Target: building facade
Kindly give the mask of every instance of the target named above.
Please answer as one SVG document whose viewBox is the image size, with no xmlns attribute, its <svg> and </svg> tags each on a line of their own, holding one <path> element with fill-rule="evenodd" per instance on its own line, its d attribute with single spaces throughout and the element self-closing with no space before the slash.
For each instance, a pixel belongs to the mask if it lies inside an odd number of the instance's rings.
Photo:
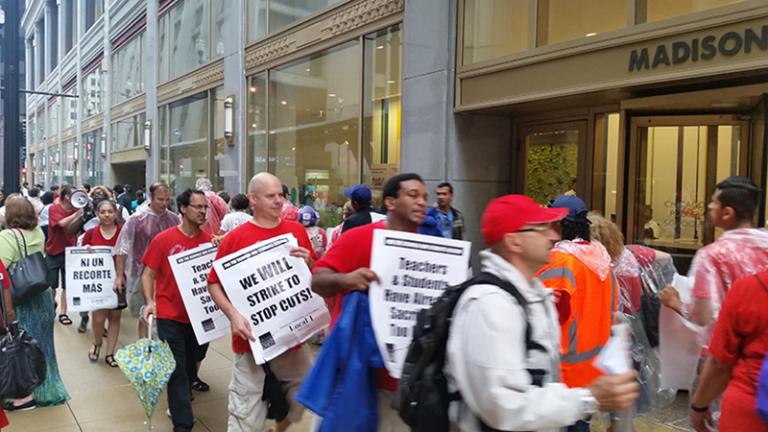
<svg viewBox="0 0 768 432">
<path fill-rule="evenodd" d="M 491 197 L 510 192 L 527 193 L 544 203 L 573 187 L 595 209 L 615 219 L 630 242 L 642 242 L 672 252 L 683 266 L 697 248 L 720 235 L 704 218 L 706 203 L 717 181 L 731 174 L 747 175 L 766 188 L 765 94 L 768 89 L 768 4 L 761 0 L 283 0 L 29 0 L 23 20 L 27 54 L 27 88 L 78 97 L 28 97 L 28 179 L 37 183 L 128 183 L 139 186 L 163 179 L 178 192 L 203 175 L 228 192 L 244 191 L 248 177 L 264 169 L 277 174 L 290 189 L 293 201 L 317 207 L 328 226 L 336 222 L 345 187 L 361 181 L 377 187 L 394 172 L 416 171 L 431 187 L 447 179 L 455 185 L 456 206 L 464 211 L 471 239 L 478 239 L 479 215 Z"/>
</svg>

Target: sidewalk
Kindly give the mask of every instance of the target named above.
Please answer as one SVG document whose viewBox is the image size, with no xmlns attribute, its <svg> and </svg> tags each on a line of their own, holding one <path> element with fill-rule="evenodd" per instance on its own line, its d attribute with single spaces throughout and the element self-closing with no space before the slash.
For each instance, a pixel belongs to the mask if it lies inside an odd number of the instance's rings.
<svg viewBox="0 0 768 432">
<path fill-rule="evenodd" d="M 104 363 L 105 346 L 97 363 L 92 363 L 86 358 L 92 339 L 90 324 L 86 334 L 77 333 L 78 315 L 70 314 L 74 322 L 70 327 L 55 323 L 55 340 L 59 369 L 71 398 L 66 404 L 54 407 L 46 407 L 19 413 L 8 413 L 10 427 L 2 430 L 13 432 L 72 432 L 76 431 L 101 432 L 130 432 L 147 430 L 146 418 L 134 390 L 118 368 L 111 368 Z M 227 390 L 231 374 L 231 353 L 229 338 L 222 338 L 212 343 L 199 375 L 212 387 L 207 393 L 194 392 L 193 411 L 197 420 L 194 431 L 226 431 L 227 419 Z M 166 414 L 167 402 L 164 393 L 152 419 L 152 431 L 159 432 L 172 431 L 172 425 Z M 123 346 L 134 342 L 137 337 L 136 320 L 124 311 L 118 345 Z M 289 429 L 298 432 L 309 432 L 310 415 L 306 412 L 302 423 Z"/>
</svg>

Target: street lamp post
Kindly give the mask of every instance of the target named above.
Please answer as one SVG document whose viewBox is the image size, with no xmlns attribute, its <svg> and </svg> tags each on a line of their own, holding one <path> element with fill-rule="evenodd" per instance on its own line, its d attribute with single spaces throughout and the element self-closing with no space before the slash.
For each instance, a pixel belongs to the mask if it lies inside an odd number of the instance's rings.
<svg viewBox="0 0 768 432">
<path fill-rule="evenodd" d="M 19 97 L 19 44 L 20 0 L 7 0 L 3 2 L 4 20 L 4 37 L 3 44 L 6 48 L 3 52 L 4 69 L 3 73 L 5 96 L 3 100 L 4 132 L 3 185 L 6 193 L 18 192 L 20 188 L 20 159 L 21 137 Z"/>
</svg>

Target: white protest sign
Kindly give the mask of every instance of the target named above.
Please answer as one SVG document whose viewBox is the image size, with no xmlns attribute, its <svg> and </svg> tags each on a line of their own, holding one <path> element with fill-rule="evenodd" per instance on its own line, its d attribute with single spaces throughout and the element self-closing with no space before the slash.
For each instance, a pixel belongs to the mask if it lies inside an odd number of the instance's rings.
<svg viewBox="0 0 768 432">
<path fill-rule="evenodd" d="M 66 299 L 69 310 L 75 312 L 86 312 L 95 310 L 116 308 L 118 303 L 117 293 L 113 291 L 113 284 L 115 277 L 115 271 L 112 253 L 112 247 L 106 246 L 89 246 L 84 247 L 66 247 L 65 256 Z"/>
<path fill-rule="evenodd" d="M 431 306 L 448 286 L 459 284 L 467 279 L 467 274 L 471 244 L 469 242 L 389 230 L 379 229 L 374 231 L 371 261 L 371 268 L 378 276 L 381 283 L 372 283 L 369 290 L 370 307 L 372 323 L 378 346 L 387 369 L 393 377 L 399 378 L 408 348 L 413 336 L 413 328 L 419 311 Z"/>
<path fill-rule="evenodd" d="M 671 309 L 662 306 L 660 311 L 659 326 L 660 383 L 662 388 L 672 388 L 689 391 L 695 374 L 701 346 L 698 340 L 699 333 L 702 329 L 684 318 Z M 692 282 L 690 278 L 675 274 L 672 284 L 679 294 L 683 303 L 689 303 Z"/>
<path fill-rule="evenodd" d="M 311 273 L 303 259 L 291 256 L 290 251 L 298 246 L 294 235 L 286 234 L 260 242 L 217 260 L 213 264 L 224 289 L 233 305 L 251 324 L 251 328 L 256 340 L 250 343 L 255 362 L 261 365 L 309 338 L 329 324 L 330 318 L 325 302 L 311 290 Z"/>
<path fill-rule="evenodd" d="M 199 344 L 204 344 L 230 333 L 230 324 L 226 316 L 213 301 L 208 291 L 207 284 L 207 278 L 216 255 L 217 247 L 208 242 L 195 248 L 168 257 L 169 262 L 197 340 Z"/>
</svg>

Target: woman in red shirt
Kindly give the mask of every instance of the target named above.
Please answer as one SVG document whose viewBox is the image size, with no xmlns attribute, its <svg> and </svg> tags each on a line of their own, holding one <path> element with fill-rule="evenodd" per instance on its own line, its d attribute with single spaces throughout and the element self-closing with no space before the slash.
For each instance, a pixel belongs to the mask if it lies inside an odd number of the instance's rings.
<svg viewBox="0 0 768 432">
<path fill-rule="evenodd" d="M 721 414 L 718 427 L 720 432 L 746 431 L 755 432 L 768 432 L 768 426 L 758 418 L 756 407 L 756 387 L 763 360 L 768 352 L 768 271 L 736 280 L 728 291 L 716 322 L 712 339 L 709 346 L 710 355 L 702 372 L 699 385 L 691 401 L 691 418 L 694 428 L 700 432 L 708 431 L 707 424 L 711 424 L 712 420 L 708 407 L 713 400 L 722 393 Z"/>
<path fill-rule="evenodd" d="M 94 362 L 98 361 L 103 340 L 105 321 L 109 320 L 107 340 L 107 354 L 104 361 L 111 367 L 117 367 L 118 365 L 114 358 L 120 327 L 120 323 L 122 311 L 127 305 L 124 292 L 118 292 L 118 307 L 110 310 L 105 309 L 93 311 L 93 322 L 92 326 L 94 338 L 93 345 L 88 355 L 90 361 Z M 96 204 L 96 210 L 99 221 L 99 225 L 86 231 L 82 242 L 82 246 L 107 246 L 114 247 L 120 233 L 121 225 L 117 224 L 117 206 L 112 200 L 103 200 Z"/>
</svg>

